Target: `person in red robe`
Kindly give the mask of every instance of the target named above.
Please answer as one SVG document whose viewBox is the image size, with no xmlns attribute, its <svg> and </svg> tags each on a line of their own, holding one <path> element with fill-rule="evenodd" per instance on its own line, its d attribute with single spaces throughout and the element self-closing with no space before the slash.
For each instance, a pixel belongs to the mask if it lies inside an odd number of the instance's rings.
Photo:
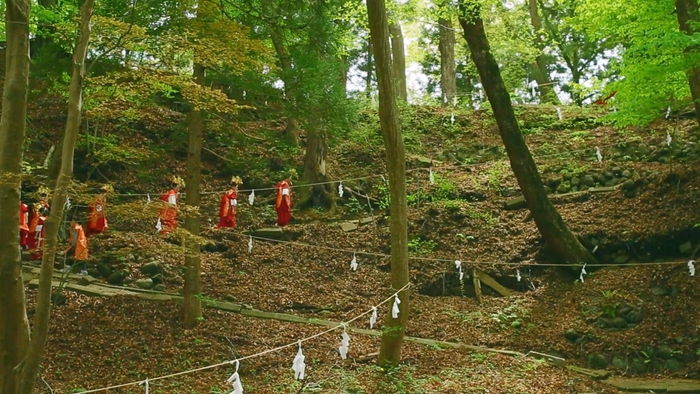
<svg viewBox="0 0 700 394">
<path fill-rule="evenodd" d="M 291 192 L 291 181 L 288 180 L 284 180 L 276 184 L 277 192 L 276 201 L 277 221 L 277 225 L 281 227 L 286 226 L 291 219 L 291 209 L 292 205 Z"/>
<path fill-rule="evenodd" d="M 88 242 L 87 237 L 83 227 L 74 220 L 72 220 L 70 224 L 70 235 L 68 248 L 64 251 L 67 253 L 72 250 L 72 253 L 68 255 L 68 261 L 71 268 L 77 269 L 81 275 L 87 275 L 86 266 L 85 261 L 89 259 Z"/>
<path fill-rule="evenodd" d="M 87 236 L 98 234 L 108 230 L 109 227 L 107 222 L 105 209 L 106 207 L 106 198 L 108 193 L 113 191 L 113 187 L 110 185 L 105 185 L 100 188 L 100 194 L 96 196 L 94 200 L 89 203 L 89 219 L 87 225 Z"/>
<path fill-rule="evenodd" d="M 36 223 L 34 228 L 35 232 L 33 239 L 35 240 L 33 245 L 30 248 L 30 260 L 41 260 L 43 256 L 44 238 L 45 231 L 44 224 L 46 219 L 48 215 L 48 209 L 42 206 L 38 206 L 40 203 L 35 204 L 37 207 L 37 218 Z"/>
<path fill-rule="evenodd" d="M 29 207 L 24 203 L 20 201 L 20 211 L 19 215 L 20 231 L 20 246 L 22 250 L 28 249 L 29 220 Z"/>
<path fill-rule="evenodd" d="M 38 191 L 39 200 L 40 201 L 32 205 L 32 214 L 29 221 L 27 239 L 27 247 L 29 250 L 33 250 L 37 248 L 38 239 L 37 236 L 38 233 L 36 229 L 41 216 L 39 210 L 43 207 L 46 211 L 46 216 L 48 216 L 48 211 L 51 207 L 48 203 L 48 195 L 49 191 L 48 188 L 41 186 Z"/>
<path fill-rule="evenodd" d="M 178 224 L 177 217 L 178 210 L 177 203 L 180 188 L 184 186 L 184 182 L 180 177 L 174 176 L 171 183 L 171 189 L 161 196 L 161 200 L 165 203 L 163 208 L 161 208 L 159 215 L 159 223 L 160 233 L 165 234 L 172 231 L 177 228 Z"/>
<path fill-rule="evenodd" d="M 238 187 L 242 182 L 239 177 L 234 176 L 231 180 L 231 188 L 221 197 L 219 216 L 220 220 L 217 226 L 219 228 L 236 228 L 237 198 Z"/>
</svg>

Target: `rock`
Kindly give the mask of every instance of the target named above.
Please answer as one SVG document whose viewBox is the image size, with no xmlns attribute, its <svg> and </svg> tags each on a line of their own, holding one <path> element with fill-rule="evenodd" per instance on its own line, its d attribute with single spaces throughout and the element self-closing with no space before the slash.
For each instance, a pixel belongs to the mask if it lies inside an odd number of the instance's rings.
<svg viewBox="0 0 700 394">
<path fill-rule="evenodd" d="M 624 254 L 623 254 L 616 257 L 613 262 L 616 264 L 624 264 L 628 261 L 630 257 L 628 255 Z"/>
<path fill-rule="evenodd" d="M 627 190 L 623 191 L 623 195 L 627 198 L 634 198 L 637 194 L 637 193 L 636 189 L 629 189 L 631 190 Z"/>
<path fill-rule="evenodd" d="M 563 178 L 561 177 L 554 177 L 556 178 L 552 178 L 549 182 L 549 186 L 555 189 L 563 182 Z"/>
<path fill-rule="evenodd" d="M 359 225 L 366 225 L 371 223 L 375 220 L 374 219 L 373 217 L 366 217 L 359 219 Z M 479 200 L 477 201 L 481 201 L 483 200 Z"/>
<path fill-rule="evenodd" d="M 147 278 L 143 279 L 139 279 L 134 282 L 134 284 L 139 288 L 148 290 L 154 287 L 154 281 L 150 278 Z"/>
<path fill-rule="evenodd" d="M 162 274 L 157 274 L 151 277 L 151 279 L 155 285 L 162 283 L 164 279 Z"/>
<path fill-rule="evenodd" d="M 615 167 L 610 171 L 617 177 L 621 175 L 622 171 L 623 170 L 619 167 Z"/>
<path fill-rule="evenodd" d="M 635 182 L 633 180 L 629 179 L 622 184 L 622 189 L 625 190 L 631 190 L 635 188 L 636 186 Z"/>
<path fill-rule="evenodd" d="M 154 276 L 158 274 L 163 274 L 164 271 L 162 266 L 159 262 L 155 261 L 151 261 L 149 262 L 144 264 L 141 268 L 141 272 L 145 275 L 150 277 Z"/>
<path fill-rule="evenodd" d="M 107 281 L 109 284 L 116 285 L 121 285 L 127 277 L 128 275 L 125 271 L 121 270 L 118 270 L 113 272 L 108 276 Z"/>
<path fill-rule="evenodd" d="M 508 210 L 517 210 L 526 208 L 527 206 L 524 196 L 520 196 L 515 198 L 507 200 L 506 199 L 505 205 L 505 209 Z"/>
<path fill-rule="evenodd" d="M 679 250 L 681 254 L 685 254 L 691 251 L 692 247 L 692 243 L 691 242 L 687 242 L 679 246 Z"/>
<path fill-rule="evenodd" d="M 224 296 L 224 300 L 230 302 L 236 302 L 236 298 L 233 296 L 229 294 L 228 294 Z"/>
<path fill-rule="evenodd" d="M 592 187 L 595 186 L 596 181 L 595 180 L 592 176 L 588 175 L 586 175 L 582 180 L 583 184 L 588 187 Z"/>
<path fill-rule="evenodd" d="M 112 271 L 111 267 L 107 264 L 103 262 L 101 262 L 97 264 L 97 270 L 99 274 L 100 277 L 104 277 L 105 278 L 109 277 L 112 272 Z"/>
<path fill-rule="evenodd" d="M 601 185 L 605 183 L 606 181 L 606 179 L 604 175 L 602 174 L 593 174 L 593 176 L 592 176 L 595 182 L 601 184 Z"/>
<path fill-rule="evenodd" d="M 572 186 L 577 187 L 581 184 L 581 179 L 578 177 L 573 177 L 570 182 Z"/>
<path fill-rule="evenodd" d="M 660 286 L 655 286 L 651 288 L 651 293 L 655 296 L 664 296 L 668 294 L 669 293 L 668 289 L 665 288 Z"/>
<path fill-rule="evenodd" d="M 564 181 L 570 181 L 572 179 L 572 175 L 567 172 L 566 170 L 562 170 L 562 177 Z"/>
<path fill-rule="evenodd" d="M 602 317 L 598 319 L 598 323 L 600 327 L 605 328 L 610 328 L 614 327 L 613 319 L 607 318 Z"/>
<path fill-rule="evenodd" d="M 559 193 L 567 193 L 571 190 L 571 186 L 568 182 L 564 182 L 558 186 L 557 191 Z"/>
<path fill-rule="evenodd" d="M 664 364 L 664 368 L 670 372 L 679 372 L 684 368 L 683 364 L 680 360 L 674 359 L 668 359 Z"/>
<path fill-rule="evenodd" d="M 672 286 L 670 289 L 669 295 L 672 297 L 675 297 L 680 294 L 680 288 L 679 288 L 676 286 Z"/>
<path fill-rule="evenodd" d="M 614 356 L 612 359 L 612 366 L 616 368 L 624 371 L 628 369 L 628 364 L 627 359 L 619 356 Z"/>
<path fill-rule="evenodd" d="M 607 171 L 602 174 L 606 181 L 614 178 L 614 176 L 613 172 Z"/>
<path fill-rule="evenodd" d="M 161 292 L 165 292 L 166 290 L 166 286 L 163 284 L 158 284 L 154 286 L 153 290 L 156 291 Z"/>
<path fill-rule="evenodd" d="M 588 355 L 587 360 L 588 364 L 593 368 L 598 369 L 605 369 L 608 365 L 608 359 L 603 355 L 599 353 L 592 353 Z"/>
<path fill-rule="evenodd" d="M 344 222 L 340 224 L 341 229 L 345 232 L 352 232 L 358 229 L 358 225 L 352 222 Z"/>
<path fill-rule="evenodd" d="M 643 359 L 639 358 L 633 358 L 629 364 L 630 370 L 634 373 L 638 374 L 642 374 L 646 373 L 648 369 L 648 365 Z"/>
<path fill-rule="evenodd" d="M 616 315 L 619 316 L 625 316 L 630 312 L 633 310 L 632 307 L 624 305 L 622 305 L 616 308 Z"/>
<path fill-rule="evenodd" d="M 660 345 L 656 350 L 656 355 L 661 358 L 665 360 L 671 359 L 673 355 L 673 350 L 670 346 L 666 345 Z"/>
<path fill-rule="evenodd" d="M 609 180 L 604 183 L 605 188 L 606 187 L 614 187 L 615 185 L 615 184 L 614 180 Z"/>
<path fill-rule="evenodd" d="M 291 230 L 287 227 L 283 228 L 279 227 L 274 227 L 270 228 L 263 228 L 255 230 L 249 231 L 245 231 L 243 235 L 278 240 L 296 240 L 303 234 L 299 231 L 295 231 Z"/>
<path fill-rule="evenodd" d="M 565 337 L 568 341 L 573 342 L 577 342 L 578 340 L 582 338 L 582 336 L 580 333 L 573 329 L 568 329 L 564 334 Z"/>
<path fill-rule="evenodd" d="M 626 170 L 622 172 L 622 177 L 627 178 L 631 178 L 632 174 L 629 170 Z"/>
<path fill-rule="evenodd" d="M 612 321 L 613 326 L 616 328 L 626 328 L 627 326 L 627 322 L 624 318 L 620 317 L 615 317 Z"/>
</svg>

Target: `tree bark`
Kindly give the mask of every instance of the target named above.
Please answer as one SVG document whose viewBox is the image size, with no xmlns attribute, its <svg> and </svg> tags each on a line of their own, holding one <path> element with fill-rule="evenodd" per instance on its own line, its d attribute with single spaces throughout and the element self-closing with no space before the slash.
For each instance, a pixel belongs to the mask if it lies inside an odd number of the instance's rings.
<svg viewBox="0 0 700 394">
<path fill-rule="evenodd" d="M 553 88 L 553 85 L 549 76 L 547 60 L 543 52 L 545 45 L 542 35 L 542 25 L 540 20 L 538 11 L 537 0 L 529 0 L 529 8 L 531 20 L 535 35 L 536 47 L 540 52 L 536 58 L 535 63 L 530 65 L 530 68 L 536 81 L 537 81 L 542 103 L 546 103 L 559 104 L 560 102 Z"/>
<path fill-rule="evenodd" d="M 280 62 L 282 72 L 281 77 L 284 84 L 284 88 L 287 117 L 286 133 L 289 140 L 296 146 L 300 146 L 300 139 L 299 122 L 297 118 L 290 113 L 294 112 L 293 82 L 291 74 L 293 72 L 292 67 L 291 59 L 284 44 L 281 28 L 275 27 L 272 32 L 271 37 L 277 55 Z"/>
<path fill-rule="evenodd" d="M 18 209 L 20 201 L 23 149 L 25 137 L 29 68 L 29 20 L 31 5 L 31 0 L 7 0 L 5 13 L 6 21 L 5 29 L 6 37 L 5 81 L 2 98 L 2 109 L 0 123 L 0 224 L 0 272 L 0 393 L 14 394 L 18 392 L 21 382 L 21 364 L 26 356 L 29 340 L 29 326 L 26 313 L 19 235 Z"/>
<path fill-rule="evenodd" d="M 185 241 L 185 264 L 186 268 L 184 290 L 184 327 L 193 328 L 197 326 L 202 315 L 201 296 L 201 258 L 199 237 L 200 233 L 201 221 L 199 210 L 200 206 L 201 154 L 204 124 L 201 109 L 193 108 L 189 115 L 189 135 L 188 152 L 186 166 L 186 204 L 189 208 L 185 218 L 185 228 L 188 232 Z M 193 75 L 195 83 L 204 86 L 205 68 L 200 64 L 195 64 Z"/>
<path fill-rule="evenodd" d="M 307 132 L 307 144 L 304 162 L 304 177 L 308 183 L 318 183 L 327 182 L 328 178 L 326 172 L 326 162 L 328 150 L 327 131 L 314 125 L 309 125 Z M 335 201 L 331 193 L 331 187 L 329 183 L 325 185 L 316 185 L 310 186 L 309 193 L 310 191 L 308 205 L 315 207 L 320 207 L 329 208 L 333 206 Z"/>
<path fill-rule="evenodd" d="M 365 83 L 366 83 L 365 92 L 367 98 L 371 98 L 372 88 L 372 75 L 374 70 L 373 57 L 373 51 L 371 37 L 369 38 L 367 49 L 367 73 Z"/>
<path fill-rule="evenodd" d="M 399 118 L 395 95 L 396 93 L 391 65 L 391 52 L 389 47 L 387 14 L 384 0 L 367 0 L 367 8 L 379 90 L 379 112 L 381 129 L 385 146 L 391 203 L 390 208 L 391 260 L 391 280 L 393 289 L 397 290 L 403 288 L 408 282 L 409 277 L 408 262 L 407 209 L 405 171 L 405 152 L 399 122 Z M 397 320 L 392 317 L 391 310 L 387 314 L 378 363 L 384 366 L 396 365 L 400 362 L 401 348 L 405 333 L 409 310 L 409 289 L 399 292 L 399 314 Z"/>
<path fill-rule="evenodd" d="M 442 106 L 452 105 L 457 93 L 456 78 L 455 47 L 455 36 L 452 24 L 452 20 L 445 18 L 439 18 L 438 22 L 439 26 L 439 43 L 441 79 L 441 88 L 443 95 Z"/>
<path fill-rule="evenodd" d="M 396 95 L 398 99 L 406 103 L 407 101 L 406 61 L 405 56 L 404 40 L 401 27 L 398 21 L 390 24 L 388 28 L 391 40 L 391 63 L 393 66 L 393 74 L 396 80 L 395 89 L 396 87 Z"/>
<path fill-rule="evenodd" d="M 53 268 L 58 244 L 58 233 L 61 226 L 68 190 L 73 174 L 74 148 L 79 133 L 81 121 L 83 86 L 85 75 L 85 62 L 88 50 L 91 31 L 91 21 L 94 8 L 95 0 L 85 0 L 80 8 L 80 26 L 79 37 L 73 53 L 73 66 L 69 94 L 66 126 L 63 140 L 61 169 L 56 184 L 52 201 L 52 209 L 45 223 L 45 246 L 43 252 L 36 309 L 34 318 L 31 342 L 23 372 L 21 394 L 33 394 L 48 336 L 51 302 Z"/>
<path fill-rule="evenodd" d="M 480 8 L 474 0 L 459 0 L 460 23 L 471 52 L 472 59 L 478 70 L 482 84 L 494 111 L 500 134 L 506 149 L 513 171 L 537 226 L 548 247 L 563 260 L 573 264 L 592 264 L 596 262 L 592 255 L 583 247 L 564 222 L 547 196 L 540 174 L 522 135 L 512 107 L 511 100 L 501 76 L 498 64 L 491 53 L 480 14 Z"/>
<path fill-rule="evenodd" d="M 676 0 L 676 8 L 679 25 L 681 31 L 690 36 L 699 31 L 696 24 L 700 23 L 697 0 Z M 687 60 L 689 60 L 689 64 L 694 66 L 686 72 L 696 113 L 696 118 L 700 125 L 700 67 L 694 65 L 698 65 L 697 58 L 697 53 L 699 49 L 696 45 L 691 47 L 685 48 L 684 52 Z"/>
</svg>

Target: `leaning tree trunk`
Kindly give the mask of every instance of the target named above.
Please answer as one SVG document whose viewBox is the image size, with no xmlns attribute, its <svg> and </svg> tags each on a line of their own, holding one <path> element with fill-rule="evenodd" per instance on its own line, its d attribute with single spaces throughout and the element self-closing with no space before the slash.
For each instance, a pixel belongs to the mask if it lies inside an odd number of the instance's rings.
<svg viewBox="0 0 700 394">
<path fill-rule="evenodd" d="M 457 93 L 456 78 L 455 47 L 455 37 L 454 30 L 452 26 L 452 20 L 445 18 L 439 18 L 438 22 L 439 28 L 440 73 L 441 83 L 441 87 L 443 95 L 443 99 L 442 106 L 452 105 Z"/>
<path fill-rule="evenodd" d="M 396 80 L 396 94 L 398 99 L 404 102 L 408 101 L 407 100 L 406 62 L 405 57 L 405 53 L 404 40 L 401 27 L 398 21 L 389 24 L 388 30 L 391 38 L 391 50 L 393 70 L 393 74 Z"/>
<path fill-rule="evenodd" d="M 286 134 L 290 141 L 296 146 L 300 146 L 300 141 L 299 120 L 292 114 L 295 110 L 294 105 L 293 86 L 292 88 L 293 79 L 291 75 L 293 71 L 290 57 L 283 41 L 283 36 L 280 28 L 274 28 L 271 37 L 276 52 L 279 59 L 282 73 L 281 78 L 284 84 L 285 104 L 285 110 L 287 114 L 287 119 Z"/>
<path fill-rule="evenodd" d="M 547 196 L 544 186 L 536 165 L 522 135 L 511 104 L 511 100 L 500 74 L 498 64 L 491 53 L 480 14 L 480 8 L 475 0 L 459 0 L 460 22 L 464 31 L 464 36 L 469 46 L 473 60 L 479 72 L 481 81 L 494 112 L 502 139 L 506 149 L 513 171 L 537 226 L 548 247 L 552 249 L 560 258 L 572 264 L 595 263 L 593 256 L 583 247 L 564 222 Z"/>
<path fill-rule="evenodd" d="M 327 182 L 328 178 L 326 172 L 326 162 L 328 150 L 328 138 L 327 133 L 322 126 L 313 125 L 309 125 L 307 132 L 307 144 L 304 162 L 304 176 L 306 181 L 311 184 Z M 304 205 L 318 207 L 330 208 L 334 205 L 335 201 L 331 192 L 331 184 L 313 185 L 308 189 L 310 193 L 308 202 Z M 320 120 L 318 124 L 323 124 Z"/>
<path fill-rule="evenodd" d="M 379 109 L 380 123 L 386 152 L 390 194 L 391 274 L 392 288 L 396 290 L 403 288 L 409 281 L 408 261 L 407 208 L 405 174 L 405 152 L 400 128 L 398 111 L 395 94 L 396 94 L 391 66 L 391 53 L 388 43 L 388 23 L 384 0 L 366 0 L 379 90 Z M 390 310 L 387 314 L 378 362 L 380 365 L 387 366 L 397 365 L 400 361 L 401 349 L 408 320 L 409 306 L 409 290 L 405 289 L 399 293 L 400 302 L 398 319 L 394 319 Z"/>
<path fill-rule="evenodd" d="M 85 77 L 85 62 L 88 50 L 91 28 L 91 20 L 93 13 L 95 0 L 85 0 L 80 8 L 80 27 L 79 36 L 73 55 L 73 66 L 69 94 L 66 125 L 63 142 L 61 170 L 57 180 L 52 201 L 52 209 L 45 223 L 45 246 L 43 253 L 36 307 L 31 342 L 23 372 L 21 394 L 32 394 L 45 348 L 48 335 L 51 301 L 53 270 L 58 241 L 58 234 L 62 221 L 68 190 L 73 173 L 74 148 L 80 129 L 82 105 L 83 85 Z"/>
<path fill-rule="evenodd" d="M 367 51 L 367 72 L 365 81 L 366 89 L 365 93 L 367 98 L 371 98 L 372 88 L 372 75 L 374 70 L 373 57 L 372 53 L 373 51 L 371 37 L 368 42 Z"/>
<path fill-rule="evenodd" d="M 201 225 L 199 212 L 200 204 L 201 162 L 201 153 L 203 134 L 203 115 L 200 109 L 194 107 L 189 115 L 189 134 L 188 153 L 186 165 L 186 204 L 188 208 L 185 219 L 185 229 L 189 232 L 185 236 L 185 263 L 184 306 L 184 325 L 187 329 L 196 327 L 202 315 L 202 309 L 200 296 L 201 292 L 201 259 L 199 238 Z M 205 69 L 201 64 L 194 64 L 194 81 L 200 86 L 204 85 Z"/>
<path fill-rule="evenodd" d="M 559 100 L 554 90 L 553 85 L 549 77 L 547 60 L 543 52 L 545 45 L 542 35 L 542 27 L 538 11 L 537 0 L 529 0 L 529 8 L 531 20 L 535 34 L 536 47 L 540 52 L 536 58 L 535 63 L 529 66 L 532 71 L 539 88 L 542 102 L 547 103 L 558 104 Z"/>
<path fill-rule="evenodd" d="M 5 74 L 0 123 L 0 224 L 0 274 L 0 393 L 13 394 L 19 392 L 21 381 L 21 363 L 26 356 L 29 340 L 29 326 L 26 313 L 25 298 L 19 237 L 18 211 L 20 202 L 23 150 L 25 137 L 29 68 L 29 21 L 31 0 L 7 0 L 5 33 L 6 37 L 5 59 Z"/>
<path fill-rule="evenodd" d="M 677 17 L 679 24 L 680 30 L 689 36 L 693 35 L 700 30 L 697 23 L 700 23 L 697 0 L 676 0 L 676 5 Z M 698 46 L 691 46 L 684 50 L 690 69 L 686 71 L 687 76 L 696 113 L 696 118 L 700 124 L 700 68 L 697 64 Z"/>
</svg>

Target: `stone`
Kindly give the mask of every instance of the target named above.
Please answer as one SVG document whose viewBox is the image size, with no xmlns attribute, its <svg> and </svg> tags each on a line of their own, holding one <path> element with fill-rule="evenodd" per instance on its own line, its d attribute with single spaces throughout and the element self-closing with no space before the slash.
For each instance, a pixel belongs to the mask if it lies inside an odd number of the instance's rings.
<svg viewBox="0 0 700 394">
<path fill-rule="evenodd" d="M 593 368 L 598 369 L 605 369 L 608 365 L 608 361 L 607 357 L 599 353 L 592 353 L 588 355 L 587 360 L 588 364 Z"/>
<path fill-rule="evenodd" d="M 564 337 L 569 341 L 572 342 L 576 342 L 583 337 L 580 333 L 573 329 L 569 329 L 564 333 Z"/>
<path fill-rule="evenodd" d="M 100 277 L 104 277 L 105 278 L 109 277 L 112 271 L 111 267 L 107 264 L 103 262 L 101 262 L 97 264 L 97 270 Z"/>
<path fill-rule="evenodd" d="M 627 359 L 619 356 L 614 356 L 612 359 L 612 366 L 616 368 L 625 371 L 628 369 L 628 364 Z"/>
<path fill-rule="evenodd" d="M 358 225 L 352 222 L 344 222 L 340 224 L 341 229 L 345 232 L 352 232 L 357 230 L 358 229 Z"/>
<path fill-rule="evenodd" d="M 669 293 L 668 289 L 665 288 L 660 286 L 655 286 L 651 288 L 651 293 L 655 296 L 664 296 L 668 294 Z"/>
<path fill-rule="evenodd" d="M 679 246 L 679 250 L 681 254 L 685 254 L 691 251 L 692 247 L 692 243 L 691 242 L 687 242 Z"/>
<path fill-rule="evenodd" d="M 625 316 L 630 312 L 633 310 L 632 307 L 625 305 L 621 305 L 616 308 L 616 315 L 619 316 Z"/>
<path fill-rule="evenodd" d="M 582 180 L 583 184 L 588 187 L 592 187 L 595 186 L 596 181 L 595 180 L 592 176 L 588 175 L 586 175 Z"/>
<path fill-rule="evenodd" d="M 291 230 L 287 227 L 283 228 L 279 227 L 273 227 L 271 228 L 263 228 L 250 231 L 245 231 L 244 235 L 248 236 L 251 235 L 255 237 L 271 239 L 280 241 L 289 240 L 296 240 L 302 235 L 302 231 L 297 231 Z"/>
<path fill-rule="evenodd" d="M 139 279 L 134 282 L 134 283 L 138 288 L 148 290 L 154 287 L 154 281 L 150 278 L 146 278 L 144 279 Z"/>
<path fill-rule="evenodd" d="M 611 171 L 615 176 L 619 176 L 622 172 L 622 169 L 619 167 L 613 167 Z"/>
<path fill-rule="evenodd" d="M 624 318 L 620 317 L 615 317 L 612 321 L 613 327 L 618 328 L 626 328 L 627 326 L 627 322 Z"/>
<path fill-rule="evenodd" d="M 614 264 L 625 264 L 630 258 L 629 256 L 625 254 L 621 254 L 614 259 Z"/>
<path fill-rule="evenodd" d="M 684 368 L 683 364 L 680 360 L 674 359 L 668 359 L 664 364 L 664 368 L 670 372 L 679 372 Z"/>
<path fill-rule="evenodd" d="M 158 284 L 154 286 L 153 290 L 156 291 L 161 292 L 165 292 L 166 290 L 166 286 L 163 284 Z"/>
<path fill-rule="evenodd" d="M 672 286 L 670 289 L 669 295 L 672 297 L 675 297 L 679 295 L 680 293 L 680 288 L 676 286 Z"/>
<path fill-rule="evenodd" d="M 153 283 L 157 285 L 158 284 L 163 283 L 164 279 L 162 274 L 156 274 L 150 278 L 153 282 Z"/>
<path fill-rule="evenodd" d="M 610 180 L 614 178 L 614 176 L 613 172 L 607 171 L 602 174 L 603 176 L 606 180 Z"/>
<path fill-rule="evenodd" d="M 578 187 L 581 183 L 581 179 L 578 177 L 573 177 L 570 182 L 572 186 Z"/>
<path fill-rule="evenodd" d="M 615 186 L 615 182 L 613 180 L 609 180 L 604 183 L 605 188 L 606 187 L 611 187 Z"/>
<path fill-rule="evenodd" d="M 648 365 L 643 359 L 639 358 L 633 358 L 629 364 L 630 370 L 634 373 L 638 374 L 642 374 L 646 373 L 648 369 Z"/>
<path fill-rule="evenodd" d="M 622 189 L 628 191 L 626 190 L 631 190 L 635 188 L 636 186 L 635 182 L 633 180 L 629 179 L 622 184 Z"/>
<path fill-rule="evenodd" d="M 557 191 L 559 193 L 567 193 L 571 190 L 571 186 L 568 182 L 564 182 L 558 186 Z"/>
<path fill-rule="evenodd" d="M 605 328 L 610 328 L 614 327 L 613 319 L 607 318 L 602 317 L 598 319 L 598 323 L 600 327 Z"/>
<path fill-rule="evenodd" d="M 624 170 L 622 173 L 622 177 L 626 178 L 630 178 L 632 177 L 632 173 L 628 170 Z"/>
<path fill-rule="evenodd" d="M 127 277 L 128 275 L 125 271 L 121 270 L 118 270 L 113 272 L 108 276 L 107 281 L 109 284 L 116 285 L 121 285 Z"/>
<path fill-rule="evenodd" d="M 504 205 L 506 210 L 517 210 L 526 208 L 527 206 L 524 196 L 521 196 L 507 200 L 506 201 Z"/>
<path fill-rule="evenodd" d="M 159 262 L 155 261 L 151 261 L 149 262 L 144 264 L 141 268 L 141 272 L 145 275 L 150 277 L 154 276 L 158 274 L 163 274 L 164 271 L 162 266 Z"/>
<path fill-rule="evenodd" d="M 666 345 L 660 345 L 656 350 L 656 355 L 661 358 L 665 360 L 671 359 L 673 355 L 673 350 L 670 346 Z"/>
<path fill-rule="evenodd" d="M 373 217 L 366 217 L 359 219 L 359 225 L 366 225 L 371 223 L 375 220 L 374 219 Z"/>
</svg>

